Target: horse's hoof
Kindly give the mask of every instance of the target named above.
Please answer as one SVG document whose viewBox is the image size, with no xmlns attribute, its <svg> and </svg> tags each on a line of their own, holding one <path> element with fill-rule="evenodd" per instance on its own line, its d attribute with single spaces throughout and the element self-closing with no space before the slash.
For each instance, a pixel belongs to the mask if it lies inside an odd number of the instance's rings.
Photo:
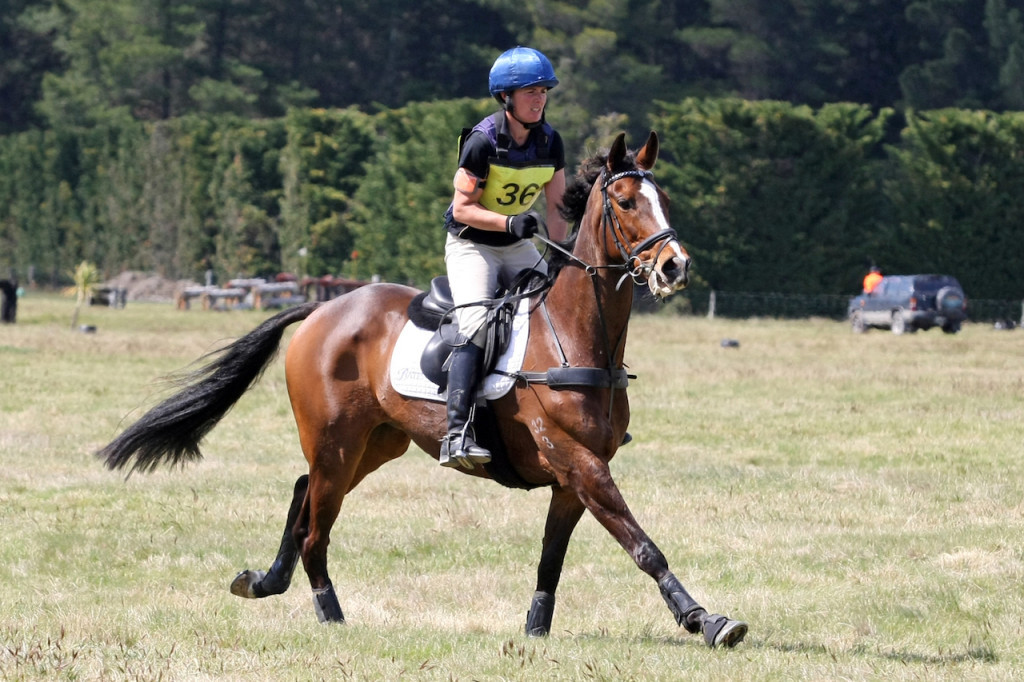
<svg viewBox="0 0 1024 682">
<path fill-rule="evenodd" d="M 230 586 L 230 592 L 235 595 L 243 598 L 256 599 L 258 596 L 255 591 L 255 585 L 261 582 L 267 575 L 265 571 L 254 571 L 246 569 L 242 571 L 235 577 Z"/>
<path fill-rule="evenodd" d="M 722 615 L 715 614 L 705 617 L 703 624 L 703 632 L 706 643 L 712 648 L 722 647 L 731 648 L 743 640 L 749 627 L 745 622 L 730 619 Z"/>
</svg>

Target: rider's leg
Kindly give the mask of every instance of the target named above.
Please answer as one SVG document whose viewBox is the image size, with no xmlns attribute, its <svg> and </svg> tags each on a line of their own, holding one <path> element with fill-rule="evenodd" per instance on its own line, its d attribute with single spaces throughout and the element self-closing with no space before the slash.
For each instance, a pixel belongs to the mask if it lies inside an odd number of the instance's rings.
<svg viewBox="0 0 1024 682">
<path fill-rule="evenodd" d="M 491 452 L 476 443 L 471 422 L 483 352 L 479 346 L 467 340 L 453 349 L 448 375 L 447 398 L 447 434 L 442 445 L 441 462 L 443 466 L 451 466 L 481 464 L 491 461 Z"/>
<path fill-rule="evenodd" d="M 487 311 L 486 302 L 494 295 L 501 265 L 501 252 L 493 247 L 487 247 L 449 235 L 447 239 L 445 257 L 459 331 L 452 353 L 448 371 L 447 434 L 442 441 L 440 461 L 443 466 L 472 468 L 474 463 L 484 463 L 491 460 L 490 452 L 475 443 L 471 429 L 472 413 L 481 368 Z"/>
</svg>

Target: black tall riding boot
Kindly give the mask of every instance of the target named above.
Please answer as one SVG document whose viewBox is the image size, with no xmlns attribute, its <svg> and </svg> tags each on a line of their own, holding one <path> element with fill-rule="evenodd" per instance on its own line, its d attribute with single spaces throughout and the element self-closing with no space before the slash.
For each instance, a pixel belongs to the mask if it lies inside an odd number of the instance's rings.
<svg viewBox="0 0 1024 682">
<path fill-rule="evenodd" d="M 450 467 L 461 466 L 472 469 L 474 464 L 483 464 L 491 461 L 491 453 L 475 442 L 472 425 L 470 423 L 483 350 L 474 344 L 468 342 L 453 349 L 448 373 L 447 388 L 447 412 L 448 432 L 442 441 L 440 461 L 443 466 Z"/>
</svg>

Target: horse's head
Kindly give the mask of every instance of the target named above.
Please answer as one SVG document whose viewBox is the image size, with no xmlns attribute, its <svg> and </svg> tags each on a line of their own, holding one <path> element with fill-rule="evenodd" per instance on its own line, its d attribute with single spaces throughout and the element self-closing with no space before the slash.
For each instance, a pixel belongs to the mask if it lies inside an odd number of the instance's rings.
<svg viewBox="0 0 1024 682">
<path fill-rule="evenodd" d="M 657 158 L 659 147 L 657 134 L 652 131 L 646 143 L 636 154 L 634 162 L 628 155 L 623 134 L 619 134 L 610 148 L 605 166 L 599 180 L 603 206 L 603 219 L 620 255 L 636 283 L 646 281 L 651 292 L 660 299 L 686 287 L 689 281 L 690 256 L 678 242 L 677 237 L 668 220 L 669 198 L 654 181 L 651 171 Z"/>
</svg>

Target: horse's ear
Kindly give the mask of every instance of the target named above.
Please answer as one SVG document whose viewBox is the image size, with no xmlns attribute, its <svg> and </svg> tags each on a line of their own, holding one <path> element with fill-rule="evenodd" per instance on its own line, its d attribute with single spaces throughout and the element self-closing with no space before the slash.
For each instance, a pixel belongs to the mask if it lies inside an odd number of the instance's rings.
<svg viewBox="0 0 1024 682">
<path fill-rule="evenodd" d="M 659 151 L 659 140 L 656 132 L 652 130 L 649 135 L 648 139 L 644 146 L 637 154 L 637 165 L 644 170 L 650 170 L 654 167 Z"/>
<path fill-rule="evenodd" d="M 608 152 L 607 163 L 610 172 L 614 172 L 623 165 L 626 157 L 627 151 L 625 143 L 625 133 L 619 133 L 612 144 Z"/>
</svg>

